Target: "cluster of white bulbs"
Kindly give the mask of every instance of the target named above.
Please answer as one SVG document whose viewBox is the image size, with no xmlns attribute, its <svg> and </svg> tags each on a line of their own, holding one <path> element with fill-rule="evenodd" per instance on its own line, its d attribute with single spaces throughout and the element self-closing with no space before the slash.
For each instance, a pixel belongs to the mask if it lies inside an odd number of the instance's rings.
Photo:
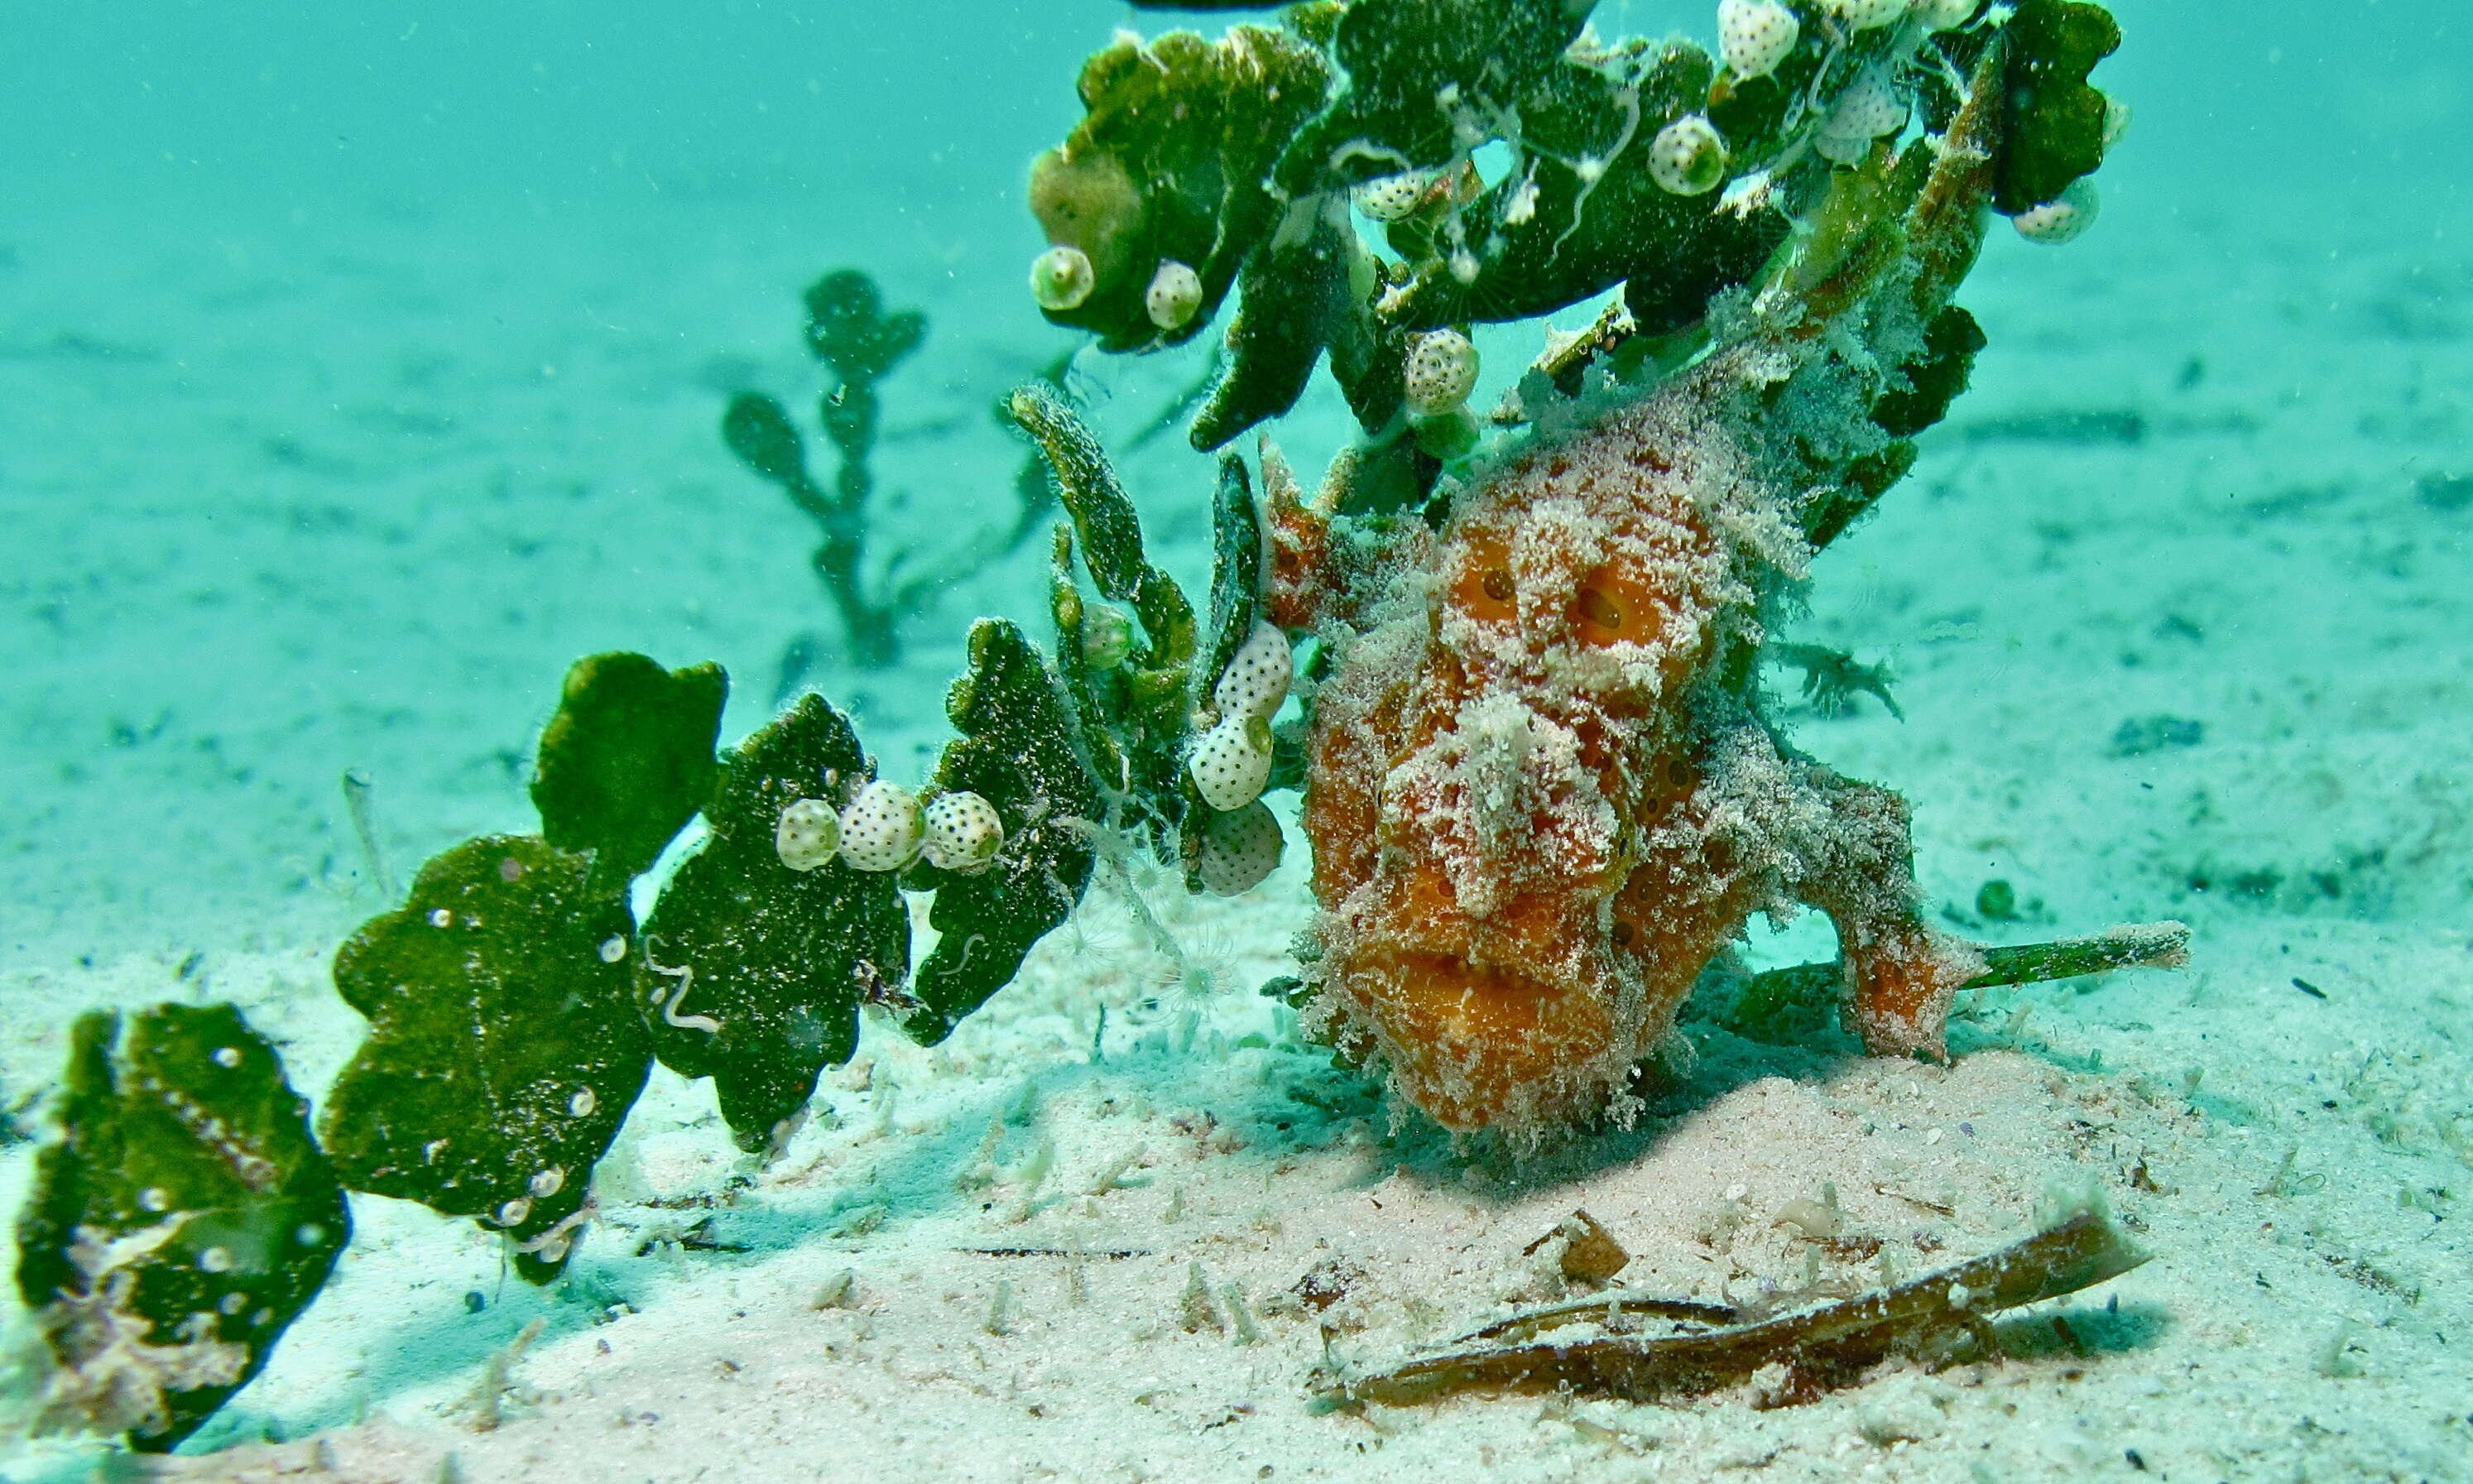
<svg viewBox="0 0 2473 1484">
<path fill-rule="evenodd" d="M 900 871 L 923 856 L 933 866 L 967 875 L 985 871 L 1002 850 L 1004 831 L 1000 816 L 991 803 L 973 791 L 952 791 L 937 795 L 924 806 L 910 790 L 888 780 L 867 782 L 838 812 L 824 799 L 801 799 L 786 805 L 778 818 L 775 840 L 778 857 L 786 868 L 803 873 L 815 870 L 837 857 L 852 869 L 870 872 Z"/>
</svg>

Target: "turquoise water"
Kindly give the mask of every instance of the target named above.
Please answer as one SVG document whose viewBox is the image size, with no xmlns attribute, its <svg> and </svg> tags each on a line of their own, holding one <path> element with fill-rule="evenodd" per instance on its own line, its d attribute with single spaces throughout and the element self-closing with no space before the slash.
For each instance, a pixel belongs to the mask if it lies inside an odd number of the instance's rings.
<svg viewBox="0 0 2473 1484">
<path fill-rule="evenodd" d="M 799 291 L 828 267 L 859 266 L 930 323 L 924 351 L 886 382 L 878 551 L 908 547 L 932 570 L 1011 518 L 1020 448 L 990 408 L 1080 339 L 1042 322 L 1022 285 L 1042 239 L 1021 203 L 1027 161 L 1075 122 L 1074 69 L 1116 27 L 1173 23 L 1114 5 L 204 5 L 16 6 L 0 26 L 0 1106 L 38 1133 L 71 1017 L 86 1007 L 231 996 L 278 1032 L 306 1089 L 331 1077 L 358 1030 L 325 996 L 326 955 L 420 860 L 472 833 L 528 828 L 531 747 L 574 656 L 615 648 L 730 669 L 729 740 L 810 685 L 847 708 L 889 769 L 925 771 L 970 616 L 999 611 L 1046 636 L 1043 539 L 924 594 L 892 670 L 853 666 L 805 561 L 811 527 L 731 459 L 715 429 L 730 394 L 760 387 L 805 410 L 822 379 L 799 343 Z M 2181 1327 L 2144 1375 L 2255 1346 L 2182 1421 L 2193 1434 L 2267 1432 L 2269 1412 L 2337 1419 L 2345 1442 L 2214 1443 L 2186 1477 L 2473 1477 L 2464 1388 L 2473 1285 L 2463 1242 L 2473 1034 L 2473 26 L 2441 0 L 2244 6 L 2121 0 L 2125 44 L 2096 80 L 2136 109 L 2090 236 L 2053 251 L 1999 233 L 1963 298 L 1991 336 L 1973 389 L 1880 515 L 1818 568 L 1806 637 L 1891 665 L 1904 715 L 1794 716 L 1799 745 L 1915 801 L 1918 875 L 1949 923 L 1994 938 L 2053 937 L 2122 921 L 2188 920 L 2201 946 L 2191 979 L 2034 997 L 2052 1065 L 2138 1088 L 2225 1089 L 2208 1114 L 2256 1145 L 2167 1229 L 2186 1270 L 2241 1233 L 2240 1283 L 2160 1301 Z M 355 1339 L 389 1289 L 370 1282 L 340 1311 L 191 1451 L 306 1435 L 471 1372 L 514 1328 L 464 1331 L 451 1308 L 487 1258 L 385 1226 L 391 1264 L 457 1263 L 429 1318 Z M 1171 571 L 1199 593 L 1208 568 L 1210 460 L 1144 431 L 1206 368 L 1192 349 L 1137 361 L 1083 354 L 1073 373 Z M 1251 983 L 1276 970 L 1305 908 L 1294 860 L 1272 905 L 1210 925 Z M 1351 432 L 1327 377 L 1276 434 L 1309 479 Z M 1601 31 L 1713 35 L 1705 7 L 1608 1 Z M 1877 1463 L 1892 1477 L 1967 1477 L 1957 1443 L 1980 1418 Z M 1750 946 L 1760 964 L 1828 955 L 1827 927 L 1810 918 Z M 2249 1210 L 2291 1146 L 2318 1204 Z M 1483 336 L 1490 394 L 1539 343 L 1533 326 Z M 1373 1470 L 1307 1428 L 1263 1457 Z M 370 779 L 373 860 L 338 787 L 348 769 Z M 865 1456 L 924 1468 L 891 1424 L 865 1434 Z M 2197 1315 L 2247 1304 L 2248 1342 L 2204 1329 Z M 2361 1359 L 2313 1360 L 2341 1322 L 2366 1337 Z M 12 1206 L 31 1176 L 17 1142 L 0 1191 Z M 70 1478 L 60 1454 L 0 1476 Z M 2138 1424 L 2172 1436 L 2169 1396 Z M 570 1453 L 548 1476 L 600 1477 Z"/>
</svg>

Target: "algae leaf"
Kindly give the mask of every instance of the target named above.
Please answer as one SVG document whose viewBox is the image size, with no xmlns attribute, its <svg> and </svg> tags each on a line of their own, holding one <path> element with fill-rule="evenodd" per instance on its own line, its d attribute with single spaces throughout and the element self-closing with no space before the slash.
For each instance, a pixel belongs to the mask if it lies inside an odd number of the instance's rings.
<svg viewBox="0 0 2473 1484">
<path fill-rule="evenodd" d="M 1132 608 L 1144 635 L 1120 665 L 1099 675 L 1074 658 L 1066 660 L 1066 673 L 1077 703 L 1097 713 L 1102 724 L 1092 734 L 1093 762 L 1151 810 L 1172 819 L 1181 768 L 1178 750 L 1186 731 L 1188 679 L 1197 645 L 1197 625 L 1190 604 L 1172 577 L 1147 562 L 1138 515 L 1096 440 L 1064 401 L 1035 383 L 1016 390 L 1008 404 L 1009 414 L 1038 442 L 1053 471 L 1094 585 L 1104 596 Z M 1077 598 L 1068 605 L 1069 572 L 1060 564 L 1052 595 L 1062 631 L 1081 616 Z M 1059 541 L 1058 561 L 1069 564 L 1070 542 Z"/>
<path fill-rule="evenodd" d="M 324 1283 L 349 1236 L 348 1208 L 334 1169 L 309 1135 L 305 1102 L 289 1087 L 276 1050 L 229 1005 L 164 1005 L 129 1016 L 94 1011 L 76 1021 L 58 1113 L 63 1137 L 37 1153 L 35 1188 L 17 1225 L 17 1285 L 59 1366 L 38 1401 L 37 1426 L 124 1432 L 139 1451 L 163 1452 L 190 1434 L 262 1367 L 279 1336 Z"/>
<path fill-rule="evenodd" d="M 1339 17 L 1332 48 L 1347 83 L 1325 109 L 1299 129 L 1277 163 L 1273 179 L 1290 198 L 1414 167 L 1439 166 L 1452 158 L 1458 143 L 1453 125 L 1456 106 L 1485 116 L 1504 116 L 1545 87 L 1585 24 L 1588 10 L 1557 0 L 1357 0 Z"/>
<path fill-rule="evenodd" d="M 1335 198 L 1291 244 L 1276 240 L 1246 259 L 1239 280 L 1243 298 L 1227 336 L 1227 368 L 1188 432 L 1189 443 L 1199 451 L 1214 450 L 1260 422 L 1288 413 L 1304 392 L 1328 342 L 1347 333 L 1352 320 L 1363 314 L 1349 303 L 1352 260 L 1358 250 Z"/>
<path fill-rule="evenodd" d="M 1049 240 L 1084 251 L 1095 271 L 1091 295 L 1071 307 L 1046 310 L 1050 322 L 1092 330 L 1112 352 L 1188 340 L 1210 323 L 1240 270 L 1277 225 L 1280 205 L 1264 185 L 1271 163 L 1304 119 L 1320 107 L 1330 84 L 1330 63 L 1311 42 L 1280 29 L 1238 24 L 1216 43 L 1182 29 L 1145 40 L 1126 34 L 1087 60 L 1076 84 L 1086 113 L 1060 149 L 1048 151 L 1032 166 L 1030 203 Z M 1166 328 L 1152 320 L 1144 300 L 1153 275 L 1164 260 L 1193 268 L 1203 294 L 1190 320 Z"/>
<path fill-rule="evenodd" d="M 1775 210 L 1734 211 L 1721 208 L 1719 192 L 1690 196 L 1671 194 L 1655 180 L 1645 142 L 1669 122 L 1698 109 L 1708 93 L 1715 64 L 1696 45 L 1673 40 L 1619 76 L 1565 60 L 1536 80 L 1519 113 L 1528 164 L 1486 189 L 1463 210 L 1465 220 L 1482 225 L 1474 255 L 1461 264 L 1435 244 L 1417 253 L 1418 274 L 1385 307 L 1385 318 L 1404 328 L 1424 329 L 1467 320 L 1514 321 L 1553 312 L 1627 279 L 1626 302 L 1646 333 L 1668 334 L 1697 323 L 1714 294 L 1750 279 L 1789 233 L 1787 218 Z"/>
<path fill-rule="evenodd" d="M 725 410 L 721 432 L 727 445 L 754 473 L 785 489 L 803 510 L 825 499 L 813 483 L 806 467 L 804 439 L 780 403 L 763 393 L 742 392 L 734 395 Z"/>
<path fill-rule="evenodd" d="M 827 274 L 805 291 L 804 303 L 809 316 L 804 334 L 810 351 L 847 382 L 872 382 L 881 378 L 921 346 L 927 326 L 924 314 L 914 309 L 885 314 L 880 290 L 862 270 L 843 269 Z"/>
<path fill-rule="evenodd" d="M 2005 145 L 1998 156 L 1995 205 L 2012 216 L 2057 198 L 2072 181 L 2097 169 L 2102 162 L 2108 104 L 2104 95 L 2085 81 L 2094 66 L 2120 47 L 2123 34 L 2103 7 L 2076 0 L 2022 0 L 2004 32 L 2010 47 L 2006 94 L 2009 111 Z"/>
<path fill-rule="evenodd" d="M 333 974 L 340 995 L 372 1022 L 370 1034 L 339 1076 L 322 1115 L 320 1132 L 349 1188 L 420 1202 L 446 1215 L 471 1215 L 515 1240 L 518 1273 L 542 1283 L 562 1270 L 586 1204 L 588 1177 L 646 1081 L 651 1052 L 632 999 L 633 921 L 622 890 L 598 886 L 588 858 L 532 836 L 486 836 L 464 842 L 424 864 L 402 909 L 372 919 L 338 950 Z"/>
<path fill-rule="evenodd" d="M 1261 609 L 1263 578 L 1264 528 L 1243 461 L 1233 454 L 1221 458 L 1212 510 L 1213 563 L 1210 594 L 1209 647 L 1204 663 L 1195 669 L 1192 704 L 1198 708 L 1208 702 L 1218 679 L 1252 634 Z"/>
<path fill-rule="evenodd" d="M 1034 382 L 1016 390 L 1007 407 L 1012 419 L 1037 441 L 1056 477 L 1060 497 L 1082 541 L 1085 560 L 1095 585 L 1107 598 L 1132 606 L 1145 632 L 1149 650 L 1136 661 L 1151 669 L 1182 665 L 1191 655 L 1194 641 L 1192 610 L 1181 590 L 1167 574 L 1148 562 L 1138 514 L 1097 440 L 1059 395 Z"/>
<path fill-rule="evenodd" d="M 1088 768 L 1076 751 L 1065 705 L 1038 651 L 1014 624 L 981 618 L 970 632 L 971 668 L 948 692 L 948 715 L 961 736 L 945 747 L 932 782 L 936 791 L 975 791 L 998 810 L 1007 835 L 999 857 L 980 874 L 965 875 L 922 865 L 913 870 L 910 884 L 936 892 L 929 921 L 941 936 L 911 986 L 922 1007 L 904 1017 L 901 1028 L 922 1044 L 934 1044 L 1013 977 L 1026 952 L 1076 906 L 1095 863 L 1091 828 L 1104 808 Z"/>
<path fill-rule="evenodd" d="M 569 667 L 558 710 L 541 734 L 531 793 L 550 847 L 593 854 L 596 884 L 613 889 L 648 868 L 710 795 L 716 774 L 714 744 L 727 693 L 727 677 L 719 666 L 709 662 L 671 672 L 641 654 L 619 652 L 586 657 Z"/>
<path fill-rule="evenodd" d="M 812 693 L 728 754 L 707 817 L 711 832 L 667 885 L 646 924 L 636 987 L 660 1061 L 684 1076 L 714 1078 L 721 1111 L 741 1148 L 756 1151 L 775 1143 L 808 1102 L 822 1067 L 847 1060 L 856 1043 L 858 1005 L 871 994 L 899 989 L 908 969 L 908 916 L 892 874 L 857 872 L 837 858 L 804 874 L 782 865 L 774 841 L 780 810 L 801 798 L 840 799 L 869 769 L 846 717 Z"/>
<path fill-rule="evenodd" d="M 1050 609 L 1058 645 L 1057 668 L 1090 755 L 1091 771 L 1114 791 L 1122 793 L 1130 787 L 1129 763 L 1105 723 L 1101 691 L 1111 677 L 1093 665 L 1087 649 L 1090 628 L 1083 599 L 1074 578 L 1074 543 L 1071 526 L 1061 523 L 1055 529 L 1050 561 Z"/>
</svg>

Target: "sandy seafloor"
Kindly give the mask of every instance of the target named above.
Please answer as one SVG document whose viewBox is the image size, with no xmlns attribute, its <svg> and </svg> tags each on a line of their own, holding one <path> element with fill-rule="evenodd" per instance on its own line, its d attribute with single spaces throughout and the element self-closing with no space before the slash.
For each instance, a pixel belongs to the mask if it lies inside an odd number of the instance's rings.
<svg viewBox="0 0 2473 1484">
<path fill-rule="evenodd" d="M 1772 1047 L 1690 1018 L 1690 1070 L 1638 1128 L 1523 1158 L 1481 1141 L 1458 1149 L 1308 1044 L 1256 993 L 1307 912 L 1302 847 L 1264 888 L 1231 902 L 1152 898 L 1224 991 L 1144 1014 L 1153 970 L 1104 897 L 943 1048 L 921 1051 L 876 1022 L 782 1160 L 757 1170 L 735 1156 L 705 1089 L 660 1072 L 602 1177 L 606 1217 L 558 1288 L 529 1290 L 471 1224 L 360 1197 L 353 1247 L 265 1374 L 161 1472 L 181 1479 L 2473 1479 L 2473 221 L 2175 192 L 2130 180 L 2093 237 L 2058 253 L 1999 238 L 1965 298 L 1992 335 L 1976 386 L 1879 515 L 1821 562 L 1803 636 L 1892 664 L 1905 716 L 1813 717 L 1782 694 L 1801 746 L 1912 800 L 1920 877 L 1958 928 L 2014 942 L 2168 917 L 2196 928 L 2193 968 L 1982 993 L 1962 1007 L 1951 1067 L 1862 1061 L 1841 1038 Z M 323 1090 L 361 1030 L 324 983 L 334 943 L 380 903 L 344 814 L 336 776 L 367 769 L 393 870 L 471 832 L 524 827 L 529 744 L 573 655 L 614 646 L 731 666 L 730 736 L 762 721 L 788 640 L 831 627 L 802 562 L 807 532 L 717 447 L 713 419 L 733 386 L 809 394 L 792 296 L 821 267 L 867 261 L 935 321 L 927 352 L 887 385 L 892 539 L 1002 519 L 1018 447 L 993 429 L 987 403 L 1061 344 L 1008 295 L 1028 229 L 993 245 L 858 219 L 786 232 L 758 190 L 588 214 L 344 210 L 291 220 L 105 206 L 0 236 L 0 1105 L 14 1109 L 57 1074 L 68 1021 L 89 1006 L 229 998 L 279 1042 L 304 1090 Z M 1512 1398 L 1324 1413 L 1306 1389 L 1324 1354 L 1369 1366 L 1562 1289 L 1522 1249 L 1583 1207 L 1633 1254 L 1623 1286 L 1702 1298 L 1881 1275 L 1775 1221 L 1833 1185 L 1850 1227 L 1915 1275 L 2012 1240 L 2049 1186 L 2096 1185 L 2155 1259 L 2125 1279 L 2006 1324 L 2008 1357 L 1930 1373 L 1897 1364 L 1814 1404 L 1764 1410 L 1749 1390 L 1675 1407 Z M 1040 631 L 1041 562 L 1030 552 L 940 596 L 899 673 L 814 672 L 897 777 L 920 773 L 968 615 L 1006 610 Z M 1169 565 L 1198 583 L 1207 466 L 1169 437 L 1124 460 Z M 1099 421 L 1121 444 L 1193 371 L 1090 365 Z M 0 1450 L 0 1479 L 84 1479 L 100 1455 L 56 1441 Z M 1309 469 L 1342 435 L 1327 388 L 1280 435 Z M 1746 949 L 1762 965 L 1828 955 L 1826 927 L 1805 921 Z M 1290 1289 L 1323 1264 L 1350 1273 L 1345 1300 L 1317 1314 Z M 1984 924 L 1970 909 L 1989 879 L 2013 882 L 2022 920 Z M 0 1209 L 22 1199 L 32 1146 L 0 1149 Z M 544 1328 L 511 1367 L 490 1361 L 536 1318 Z M 1188 1328 L 1197 1265 L 1214 1322 Z M 1497 375 L 1532 346 L 1488 339 Z"/>
</svg>

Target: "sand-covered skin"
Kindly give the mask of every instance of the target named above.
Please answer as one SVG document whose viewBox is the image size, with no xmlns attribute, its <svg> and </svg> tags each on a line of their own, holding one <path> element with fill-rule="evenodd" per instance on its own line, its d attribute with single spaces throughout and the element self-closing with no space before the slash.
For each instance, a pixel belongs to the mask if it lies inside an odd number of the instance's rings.
<svg viewBox="0 0 2473 1484">
<path fill-rule="evenodd" d="M 1906 716 L 1795 717 L 1813 751 L 1914 801 L 1918 875 L 1959 930 L 2017 942 L 2173 915 L 2196 925 L 2193 969 L 1989 993 L 1963 1010 L 1949 1070 L 1741 1041 L 1687 1013 L 1695 1070 L 1637 1130 L 1516 1163 L 1485 1145 L 1457 1152 L 1309 1047 L 1256 994 L 1307 913 L 1303 850 L 1236 904 L 1158 902 L 1227 988 L 1201 1007 L 1137 1011 L 1158 972 L 1112 907 L 1042 946 L 1026 978 L 932 1053 L 876 1024 L 779 1164 L 744 1171 L 704 1090 L 657 1074 L 568 1287 L 529 1291 L 471 1227 L 370 1198 L 337 1279 L 173 1477 L 420 1481 L 560 1477 L 968 1479 L 1725 1477 L 2048 1480 L 2154 1476 L 2323 1480 L 2473 1477 L 2473 1261 L 2462 1238 L 2473 1145 L 2473 238 L 2122 193 L 2095 234 L 2057 254 L 2000 241 L 1964 298 L 1993 336 L 1977 385 L 1879 516 L 1822 559 L 1805 638 L 1893 661 Z M 320 1092 L 361 1032 L 324 982 L 333 942 L 374 910 L 334 779 L 370 769 L 394 872 L 467 833 L 523 826 L 527 748 L 573 655 L 618 645 L 733 669 L 732 736 L 761 720 L 783 641 L 829 621 L 798 559 L 808 537 L 780 498 L 729 463 L 712 429 L 730 386 L 811 391 L 792 332 L 796 288 L 832 261 L 902 262 L 900 237 L 801 245 L 711 204 L 668 235 L 356 219 L 296 235 L 128 226 L 20 242 L 0 323 L 0 1108 L 56 1076 L 69 1019 L 89 1005 L 233 998 Z M 1911 1275 L 2010 1240 L 2051 1180 L 2099 1183 L 2155 1261 L 2064 1306 L 2081 1356 L 2035 1311 L 2013 1322 L 2018 1357 L 1928 1376 L 1899 1367 L 1812 1406 L 1764 1412 L 1743 1393 L 1675 1408 L 1474 1399 L 1351 1416 L 1308 1405 L 1326 1322 L 1339 1361 L 1371 1365 L 1560 1291 L 1521 1250 L 1581 1207 L 1635 1254 L 1621 1281 L 1649 1294 L 1743 1295 L 1804 1282 L 1813 1245 L 1775 1218 L 1823 1188 Z M 962 489 L 997 515 L 1019 449 L 988 430 L 986 403 L 1054 344 L 983 315 L 1004 273 L 888 282 L 937 321 L 920 363 L 888 383 L 887 479 L 915 492 L 900 529 L 933 544 L 937 496 Z M 896 676 L 817 675 L 914 782 L 969 612 L 1038 613 L 1039 572 L 1021 562 L 951 595 Z M 1207 468 L 1165 439 L 1125 461 L 1169 565 L 1199 574 Z M 1127 440 L 1172 391 L 1178 369 L 1102 370 L 1109 436 Z M 92 1455 L 52 1443 L 0 1456 L 0 1478 L 83 1479 Z M 1308 479 L 1340 434 L 1327 398 L 1281 434 Z M 1328 1312 L 1281 1296 L 1328 1262 L 1363 1271 Z M 491 1360 L 537 1317 L 547 1322 L 491 1401 L 473 1400 Z M 1827 953 L 1810 919 L 1758 950 L 1768 963 Z M 0 1209 L 22 1199 L 31 1146 L 0 1149 Z M 2013 883 L 2015 922 L 1971 910 L 1992 878 Z M 1878 1280 L 1879 1264 L 1821 1254 L 1818 1277 Z M 1186 1329 L 1196 1262 L 1219 1325 Z M 1260 1332 L 1239 1345 L 1228 1284 Z"/>
</svg>

